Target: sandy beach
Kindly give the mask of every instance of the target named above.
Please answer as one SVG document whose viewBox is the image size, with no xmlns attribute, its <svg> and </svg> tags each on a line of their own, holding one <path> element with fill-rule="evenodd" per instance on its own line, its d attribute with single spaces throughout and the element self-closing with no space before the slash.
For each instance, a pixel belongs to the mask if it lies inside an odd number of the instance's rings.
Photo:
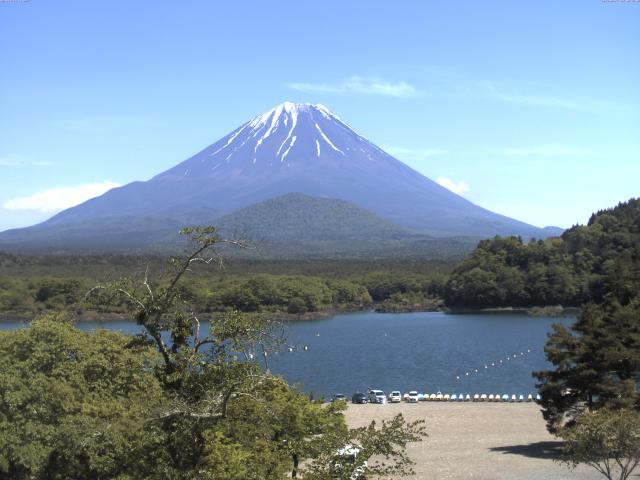
<svg viewBox="0 0 640 480">
<path fill-rule="evenodd" d="M 548 433 L 538 405 L 534 403 L 447 403 L 425 402 L 410 404 L 404 403 L 377 405 L 349 405 L 345 415 L 350 427 L 366 426 L 371 420 L 389 419 L 401 412 L 407 421 L 424 419 L 429 437 L 422 442 L 408 445 L 408 452 L 416 463 L 414 467 L 416 474 L 408 478 L 438 480 L 464 479 L 485 480 L 540 480 L 599 479 L 603 477 L 590 467 L 582 467 L 572 471 L 554 461 L 559 443 L 557 439 Z"/>
</svg>

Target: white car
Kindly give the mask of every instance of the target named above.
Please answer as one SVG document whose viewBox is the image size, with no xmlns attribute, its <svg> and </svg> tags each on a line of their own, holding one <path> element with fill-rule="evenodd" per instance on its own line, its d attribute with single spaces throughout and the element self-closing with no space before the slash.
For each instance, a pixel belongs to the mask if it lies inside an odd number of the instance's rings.
<svg viewBox="0 0 640 480">
<path fill-rule="evenodd" d="M 412 391 L 408 392 L 407 402 L 410 403 L 417 403 L 418 401 L 418 392 L 416 391 Z"/>
<path fill-rule="evenodd" d="M 369 403 L 386 404 L 387 402 L 387 398 L 385 394 L 382 390 L 375 389 L 371 389 L 368 393 Z"/>
<path fill-rule="evenodd" d="M 402 398 L 401 392 L 399 391 L 392 391 L 389 396 L 389 402 L 392 403 L 397 403 L 401 402 Z"/>
</svg>

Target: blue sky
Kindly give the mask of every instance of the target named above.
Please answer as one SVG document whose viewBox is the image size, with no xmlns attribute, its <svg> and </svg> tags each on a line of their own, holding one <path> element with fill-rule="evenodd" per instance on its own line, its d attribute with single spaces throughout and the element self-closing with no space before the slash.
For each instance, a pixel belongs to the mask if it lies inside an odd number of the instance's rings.
<svg viewBox="0 0 640 480">
<path fill-rule="evenodd" d="M 254 116 L 286 100 L 324 104 L 362 134 L 414 168 L 486 208 L 541 226 L 584 223 L 591 212 L 640 194 L 640 3 L 592 0 L 512 2 L 500 1 L 413 2 L 367 1 L 123 2 L 30 1 L 0 2 L 0 230 L 32 224 L 109 187 L 148 178 L 184 160 Z"/>
</svg>

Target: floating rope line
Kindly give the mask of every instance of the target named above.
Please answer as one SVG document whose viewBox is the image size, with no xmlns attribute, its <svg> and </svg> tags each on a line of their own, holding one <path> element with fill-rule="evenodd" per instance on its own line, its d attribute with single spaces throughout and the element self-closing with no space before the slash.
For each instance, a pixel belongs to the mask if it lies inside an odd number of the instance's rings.
<svg viewBox="0 0 640 480">
<path fill-rule="evenodd" d="M 532 352 L 531 347 L 525 351 L 519 352 L 512 355 L 508 355 L 503 359 L 498 360 L 484 365 L 484 369 L 478 368 L 471 369 L 463 374 L 456 375 L 456 379 L 459 380 L 463 377 L 467 377 L 471 375 L 479 373 L 483 370 L 487 370 L 491 368 L 495 368 L 506 361 L 510 361 L 517 358 L 522 357 Z"/>
</svg>

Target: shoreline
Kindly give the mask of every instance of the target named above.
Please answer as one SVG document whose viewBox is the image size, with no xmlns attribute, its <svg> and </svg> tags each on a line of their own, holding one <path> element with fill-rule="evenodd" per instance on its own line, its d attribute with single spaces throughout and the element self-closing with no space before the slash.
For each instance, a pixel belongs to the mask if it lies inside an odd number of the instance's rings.
<svg viewBox="0 0 640 480">
<path fill-rule="evenodd" d="M 532 317 L 565 317 L 579 314 L 581 308 L 575 307 L 532 307 L 528 308 L 514 307 L 485 308 L 481 309 L 450 309 L 443 306 L 432 309 L 412 309 L 414 308 L 383 310 L 379 308 L 380 303 L 376 303 L 363 307 L 332 308 L 298 314 L 283 312 L 246 312 L 253 314 L 257 313 L 279 319 L 286 322 L 297 322 L 321 320 L 342 314 L 357 313 L 378 313 L 382 314 L 393 313 L 399 314 L 406 313 L 431 313 L 438 312 L 448 314 L 479 315 L 488 314 L 520 314 Z M 127 321 L 135 324 L 134 320 L 129 314 L 119 313 L 109 313 L 99 314 L 92 312 L 86 312 L 78 315 L 78 322 L 96 322 Z M 36 315 L 58 312 L 53 310 L 46 310 L 41 312 L 0 312 L 0 323 L 29 323 Z M 218 315 L 226 312 L 221 311 L 198 314 L 203 317 Z"/>
</svg>

